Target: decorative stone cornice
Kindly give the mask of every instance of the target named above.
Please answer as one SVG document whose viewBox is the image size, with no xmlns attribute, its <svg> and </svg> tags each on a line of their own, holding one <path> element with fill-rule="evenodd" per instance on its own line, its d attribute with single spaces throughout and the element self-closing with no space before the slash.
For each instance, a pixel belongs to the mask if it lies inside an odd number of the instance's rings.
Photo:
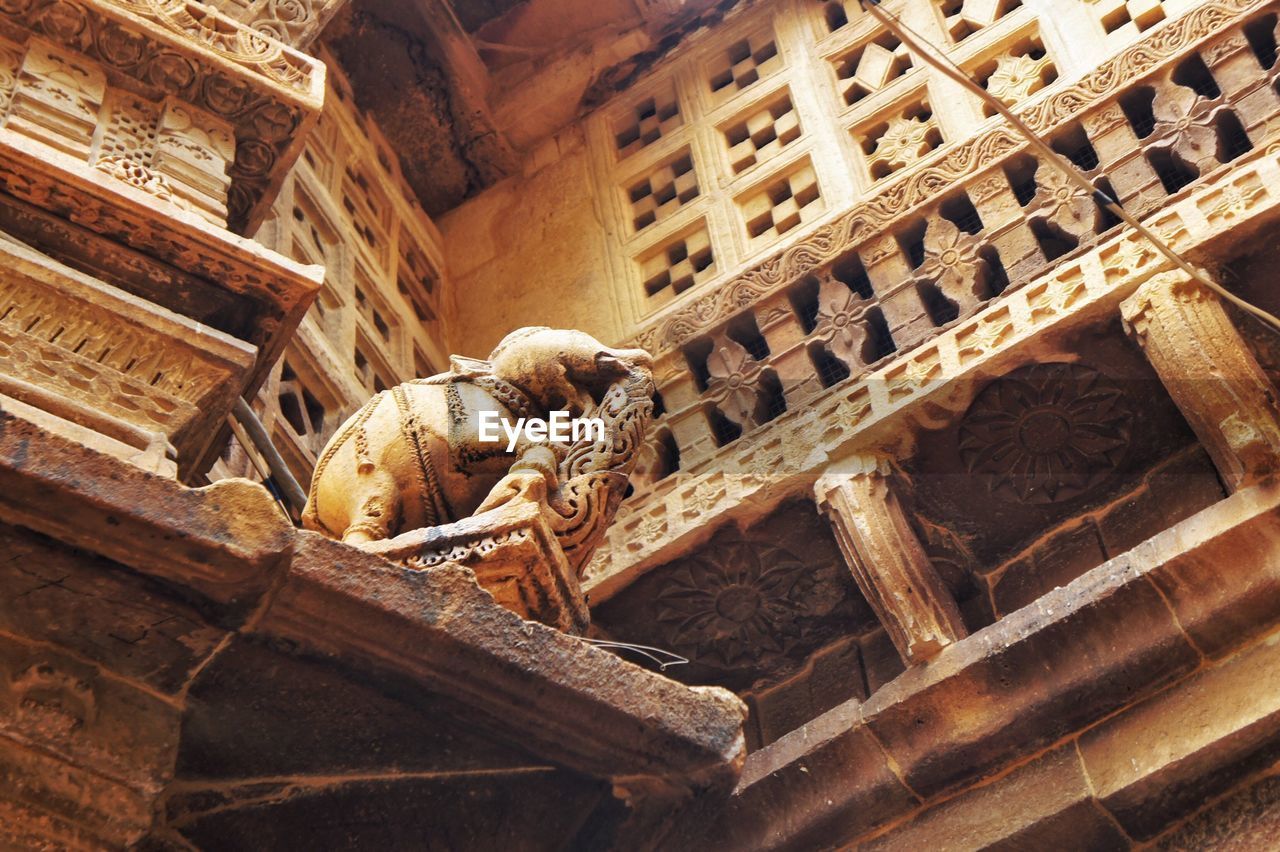
<svg viewBox="0 0 1280 852">
<path fill-rule="evenodd" d="M 324 98 L 324 65 L 199 3 L 188 0 L 89 0 L 79 3 L 68 0 L 11 0 L 0 5 L 0 34 L 22 44 L 35 35 L 99 62 L 111 83 L 158 101 L 171 94 L 230 123 L 235 133 L 235 160 L 229 171 L 228 225 L 238 233 L 250 233 L 264 216 L 277 188 L 299 153 L 308 130 L 318 116 Z"/>
</svg>

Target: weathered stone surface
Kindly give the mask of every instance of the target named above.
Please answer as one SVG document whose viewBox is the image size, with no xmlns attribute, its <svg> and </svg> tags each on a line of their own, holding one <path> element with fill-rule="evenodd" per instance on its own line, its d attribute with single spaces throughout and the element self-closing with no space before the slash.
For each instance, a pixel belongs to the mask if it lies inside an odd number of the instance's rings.
<svg viewBox="0 0 1280 852">
<path fill-rule="evenodd" d="M 312 781 L 267 781 L 200 791 L 178 790 L 165 801 L 165 819 L 175 833 L 204 850 L 315 848 L 419 848 L 535 850 L 547 848 L 547 840 L 571 845 L 595 803 L 610 796 L 607 786 L 546 767 L 473 776 L 391 775 L 383 778 L 319 779 Z"/>
<path fill-rule="evenodd" d="M 141 837 L 153 819 L 152 796 L 89 767 L 75 765 L 60 755 L 48 753 L 40 746 L 19 742 L 5 735 L 0 742 L 0 842 L 14 849 L 38 849 L 62 843 L 70 848 L 123 847 Z"/>
<path fill-rule="evenodd" d="M 857 701 L 839 706 L 789 734 L 763 750 L 754 753 L 729 804 L 708 834 L 708 842 L 716 849 L 805 849 L 856 836 L 915 806 L 920 800 L 901 782 L 877 742 L 858 718 Z"/>
<path fill-rule="evenodd" d="M 1219 796 L 1243 778 L 1269 767 L 1280 755 L 1280 637 L 1275 636 L 1195 675 L 1172 689 L 1128 709 L 1082 735 L 1079 752 L 1097 798 L 1131 836 L 1149 840 L 1182 815 Z"/>
<path fill-rule="evenodd" d="M 919 813 L 909 821 L 862 846 L 867 850 L 888 850 L 1051 849 L 1128 850 L 1130 842 L 1091 801 L 1091 792 L 1073 743 L 1052 750 L 996 780 Z"/>
<path fill-rule="evenodd" d="M 281 588 L 254 630 L 261 635 L 291 640 L 306 652 L 339 657 L 354 666 L 367 666 L 429 686 L 443 695 L 468 702 L 476 715 L 501 720 L 507 729 L 520 731 L 526 748 L 545 759 L 596 776 L 638 776 L 679 772 L 716 790 L 733 782 L 742 753 L 742 705 L 734 696 L 717 688 L 692 691 L 544 626 L 526 622 L 496 604 L 476 584 L 471 572 L 448 564 L 424 571 L 409 570 L 311 533 L 299 533 L 297 553 Z M 514 702 L 506 697 L 534 671 L 553 676 L 545 688 Z M 636 728 L 635 719 L 652 719 L 652 724 Z"/>
<path fill-rule="evenodd" d="M 185 788 L 216 787 L 231 781 L 255 778 L 329 778 L 385 775 L 390 777 L 419 774 L 481 776 L 489 772 L 520 771 L 548 764 L 522 753 L 518 744 L 503 744 L 501 728 L 478 728 L 464 704 L 448 701 L 411 682 L 396 682 L 391 688 L 362 671 L 342 672 L 326 660 L 299 657 L 281 648 L 238 637 L 201 672 L 188 691 L 175 772 Z"/>
<path fill-rule="evenodd" d="M 1178 620 L 1201 652 L 1215 658 L 1275 625 L 1280 618 L 1280 574 L 1276 555 L 1280 542 L 1280 525 L 1276 523 L 1274 506 L 1280 491 L 1274 484 L 1234 496 L 1217 511 L 1205 511 L 1179 525 L 1180 535 L 1163 534 L 1134 552 L 1134 560 L 1140 564 L 1151 560 L 1155 565 L 1148 575 L 1167 600 Z M 1162 555 L 1174 549 L 1186 549 L 1179 558 L 1164 560 Z M 1187 547 L 1192 542 L 1203 545 Z"/>
<path fill-rule="evenodd" d="M 1122 559 L 1107 564 L 1046 595 L 937 658 L 929 667 L 909 670 L 870 698 L 863 708 L 863 717 L 913 790 L 927 798 L 992 771 L 1019 754 L 1047 745 L 1127 704 L 1135 697 L 1192 670 L 1200 658 L 1183 634 L 1158 592 Z"/>
<path fill-rule="evenodd" d="M 693 839 L 708 824 L 703 809 L 721 804 L 738 776 L 743 753 L 742 704 L 721 690 L 691 690 L 554 630 L 521 620 L 478 587 L 471 572 L 451 564 L 414 571 L 310 533 L 291 531 L 261 488 L 241 481 L 193 490 L 73 445 L 7 415 L 0 422 L 1 540 L 14 558 L 0 569 L 0 583 L 31 608 L 0 615 L 0 794 L 4 810 L 47 839 L 115 847 L 135 843 L 161 818 L 146 842 L 165 849 L 187 837 L 213 849 L 251 833 L 281 844 L 307 826 L 317 840 L 342 836 L 357 844 L 423 832 L 491 846 L 542 842 L 519 821 L 493 820 L 494 807 L 511 814 L 538 797 L 559 808 L 547 828 L 566 842 L 623 847 L 666 837 Z M 249 638 L 206 627 L 201 615 L 211 613 L 228 626 L 240 626 L 252 603 L 259 606 Z M 2 836 L 24 844 L 26 827 Z"/>
<path fill-rule="evenodd" d="M 1156 848 L 1166 852 L 1191 852 L 1195 850 L 1214 849 L 1220 852 L 1250 852 L 1268 847 L 1280 833 L 1280 777 L 1270 776 L 1254 783 L 1209 807 L 1160 840 Z"/>
<path fill-rule="evenodd" d="M 31 424 L 0 411 L 0 517 L 73 546 L 82 547 L 165 582 L 183 585 L 227 609 L 226 614 L 243 616 L 288 561 L 294 531 L 274 501 L 260 486 L 241 480 L 222 481 L 204 489 L 187 489 L 48 434 Z"/>
<path fill-rule="evenodd" d="M 79 656 L 115 672 L 118 676 L 139 681 L 165 694 L 177 693 L 223 638 L 226 632 L 208 624 L 198 610 L 174 594 L 172 588 L 87 551 L 66 547 L 46 537 L 0 523 L 0 600 L 0 631 L 73 650 Z"/>
</svg>

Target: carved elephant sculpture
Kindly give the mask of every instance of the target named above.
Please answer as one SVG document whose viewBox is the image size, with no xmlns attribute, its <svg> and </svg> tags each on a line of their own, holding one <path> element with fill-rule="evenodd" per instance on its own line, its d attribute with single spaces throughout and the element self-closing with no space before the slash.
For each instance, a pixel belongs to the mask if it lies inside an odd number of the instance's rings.
<svg viewBox="0 0 1280 852">
<path fill-rule="evenodd" d="M 520 418 L 547 418 L 553 411 L 566 411 L 573 417 L 617 407 L 620 398 L 652 395 L 651 358 L 644 350 L 612 349 L 583 332 L 536 327 L 517 330 L 502 340 L 486 361 L 453 357 L 449 373 L 411 381 L 377 394 L 339 428 L 317 461 L 303 518 L 304 527 L 356 544 L 394 537 L 405 531 L 449 523 L 473 515 L 518 461 L 548 477 L 548 492 L 555 492 L 557 475 L 571 448 L 522 439 L 509 451 L 506 433 L 497 442 L 481 440 L 481 414 L 488 411 L 513 424 Z"/>
</svg>

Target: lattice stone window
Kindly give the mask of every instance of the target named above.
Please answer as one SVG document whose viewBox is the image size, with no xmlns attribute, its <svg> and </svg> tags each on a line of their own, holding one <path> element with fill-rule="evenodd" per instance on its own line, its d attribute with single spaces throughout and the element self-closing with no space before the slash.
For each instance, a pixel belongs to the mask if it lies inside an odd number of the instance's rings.
<svg viewBox="0 0 1280 852">
<path fill-rule="evenodd" d="M 613 130 L 615 146 L 620 158 L 629 156 L 656 142 L 684 124 L 673 83 L 659 93 L 642 98 L 615 123 Z"/>
<path fill-rule="evenodd" d="M 954 43 L 959 43 L 972 34 L 996 22 L 1022 5 L 1021 0 L 935 0 L 945 29 Z"/>
<path fill-rule="evenodd" d="M 281 414 L 304 448 L 313 453 L 318 452 L 325 436 L 326 407 L 298 377 L 291 364 L 286 360 L 283 364 L 277 399 Z"/>
<path fill-rule="evenodd" d="M 869 173 L 873 180 L 879 180 L 917 161 L 939 147 L 944 140 L 939 126 L 926 99 L 922 98 L 900 107 L 878 121 L 853 134 L 866 159 Z"/>
<path fill-rule="evenodd" d="M 1144 32 L 1167 18 L 1167 10 L 1162 0 L 1091 0 L 1105 32 L 1109 34 L 1116 32 L 1132 23 L 1132 29 L 1139 33 Z"/>
<path fill-rule="evenodd" d="M 821 211 L 821 197 L 814 168 L 806 161 L 801 167 L 764 185 L 756 191 L 745 196 L 740 202 L 750 236 L 754 239 L 780 236 L 808 220 Z"/>
<path fill-rule="evenodd" d="M 729 159 L 734 175 L 739 174 L 774 155 L 787 145 L 797 140 L 801 134 L 799 119 L 788 91 L 783 91 L 770 100 L 760 104 L 720 128 L 728 148 Z"/>
<path fill-rule="evenodd" d="M 839 82 L 838 86 L 845 103 L 851 105 L 880 90 L 907 73 L 912 67 L 912 61 L 905 48 L 893 34 L 887 32 L 854 47 L 835 58 L 833 62 Z"/>
<path fill-rule="evenodd" d="M 667 217 L 698 196 L 699 188 L 690 150 L 686 148 L 677 155 L 655 169 L 647 176 L 629 186 L 627 191 L 632 210 L 632 225 L 637 232 Z"/>
<path fill-rule="evenodd" d="M 858 0 L 827 0 L 817 3 L 823 32 L 828 33 L 835 33 L 864 14 Z"/>
<path fill-rule="evenodd" d="M 981 64 L 975 69 L 974 76 L 988 91 L 1006 104 L 1011 105 L 1022 100 L 1056 80 L 1058 75 L 1056 67 L 1048 55 L 1039 37 L 1031 36 L 1013 43 L 1005 51 Z M 987 116 L 995 115 L 995 110 L 988 106 L 983 109 Z"/>
<path fill-rule="evenodd" d="M 385 344 L 392 343 L 395 324 L 390 318 L 390 312 L 375 303 L 369 295 L 360 286 L 356 286 L 354 293 L 357 308 L 360 314 L 375 330 Z"/>
<path fill-rule="evenodd" d="M 354 353 L 353 362 L 357 379 L 370 391 L 376 393 L 394 386 L 397 382 L 392 377 L 393 373 L 380 359 L 377 354 L 378 348 L 372 345 L 362 334 L 358 334 Z"/>
<path fill-rule="evenodd" d="M 681 293 L 715 274 L 714 256 L 708 232 L 704 225 L 695 229 L 671 240 L 651 250 L 640 258 L 640 262 L 645 290 L 650 297 L 661 295 L 668 297 Z"/>
<path fill-rule="evenodd" d="M 345 170 L 345 177 L 342 187 L 342 204 L 350 218 L 352 224 L 366 246 L 375 257 L 380 257 L 382 251 L 389 242 L 384 224 L 387 206 L 385 201 L 362 170 L 349 165 Z"/>
<path fill-rule="evenodd" d="M 757 33 L 749 37 L 736 41 L 709 63 L 709 83 L 712 93 L 718 97 L 725 98 L 746 89 L 758 81 L 781 68 L 782 60 L 775 38 L 765 33 Z"/>
</svg>

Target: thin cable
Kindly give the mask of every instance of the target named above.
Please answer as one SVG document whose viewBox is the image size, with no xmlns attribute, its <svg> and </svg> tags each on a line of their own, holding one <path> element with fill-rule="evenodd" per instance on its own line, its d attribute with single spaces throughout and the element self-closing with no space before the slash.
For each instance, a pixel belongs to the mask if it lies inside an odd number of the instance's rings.
<svg viewBox="0 0 1280 852">
<path fill-rule="evenodd" d="M 1121 207 L 1117 201 L 1095 186 L 1065 157 L 1051 147 L 1041 136 L 1018 117 L 999 99 L 982 87 L 948 57 L 935 49 L 929 41 L 879 5 L 882 0 L 859 0 L 861 5 L 928 64 L 977 95 L 1018 130 L 1032 146 L 1089 195 L 1095 203 L 1127 224 L 1148 240 L 1158 251 L 1197 281 L 1241 309 L 1261 319 L 1280 333 L 1280 318 L 1230 292 L 1187 261 L 1161 238 Z"/>
<path fill-rule="evenodd" d="M 689 664 L 689 659 L 668 650 L 650 646 L 588 637 L 577 637 L 584 641 L 602 648 L 613 650 L 629 650 L 649 659 L 659 666 L 659 671 L 664 671 L 671 666 Z"/>
</svg>

